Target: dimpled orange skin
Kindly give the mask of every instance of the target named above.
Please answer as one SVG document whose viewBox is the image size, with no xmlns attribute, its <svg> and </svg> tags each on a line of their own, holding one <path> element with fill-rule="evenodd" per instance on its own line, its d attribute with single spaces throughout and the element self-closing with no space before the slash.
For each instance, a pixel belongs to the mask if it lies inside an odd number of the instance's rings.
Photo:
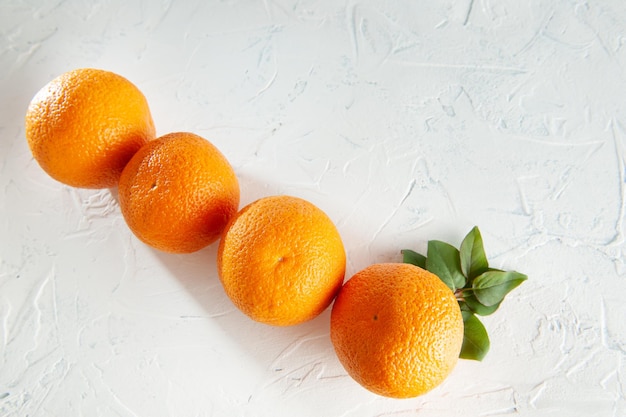
<svg viewBox="0 0 626 417">
<path fill-rule="evenodd" d="M 188 253 L 197 251 L 216 241 L 232 216 L 237 212 L 240 194 L 238 180 L 229 162 L 219 150 L 207 140 L 195 134 L 183 132 L 176 132 L 165 135 L 147 143 L 133 156 L 122 173 L 119 185 L 119 201 L 122 213 L 129 227 L 141 241 L 159 250 L 174 253 Z"/>
<path fill-rule="evenodd" d="M 356 274 L 346 282 L 334 302 L 331 314 L 331 340 L 340 361 L 351 377 L 368 390 L 383 396 L 397 398 L 409 398 L 424 394 L 440 384 L 450 373 L 457 362 L 462 344 L 464 327 L 459 305 L 452 292 L 436 275 L 413 265 L 398 263 L 373 264 Z"/>
<path fill-rule="evenodd" d="M 136 151 L 146 142 L 155 137 L 155 128 L 147 102 L 143 94 L 128 80 L 114 73 L 98 69 L 84 68 L 67 72 L 54 79 L 40 90 L 31 101 L 26 114 L 25 127 L 26 137 L 33 156 L 45 172 L 53 178 L 67 185 L 83 188 L 104 188 L 116 186 L 123 168 Z"/>
<path fill-rule="evenodd" d="M 321 210 L 310 202 L 292 196 L 270 196 L 253 202 L 240 211 L 225 230 L 218 249 L 218 270 L 220 279 L 227 294 L 239 309 L 254 320 L 270 325 L 287 326 L 298 324 L 316 317 L 330 305 L 341 285 L 345 274 L 346 255 L 340 235 L 329 217 Z"/>
</svg>

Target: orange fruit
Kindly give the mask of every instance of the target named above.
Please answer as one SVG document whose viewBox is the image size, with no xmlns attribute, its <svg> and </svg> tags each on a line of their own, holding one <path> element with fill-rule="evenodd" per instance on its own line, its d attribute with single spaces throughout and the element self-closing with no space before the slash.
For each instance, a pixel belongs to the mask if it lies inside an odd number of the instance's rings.
<svg viewBox="0 0 626 417">
<path fill-rule="evenodd" d="M 218 250 L 218 273 L 226 293 L 239 309 L 254 320 L 271 325 L 284 326 L 299 324 L 317 316 L 330 305 L 343 281 L 345 271 L 346 257 L 341 237 L 331 219 L 320 209 L 308 201 L 293 196 L 272 196 L 259 199 L 243 208 L 231 221 L 224 232 Z"/>
<path fill-rule="evenodd" d="M 200 136 L 184 132 L 175 132 L 155 139 L 145 144 L 130 160 L 122 173 L 119 184 L 119 201 L 122 214 L 132 232 L 143 242 L 162 251 L 176 253 L 188 253 L 196 251 L 216 241 L 232 216 L 237 212 L 240 194 L 237 177 L 228 161 L 216 147 Z"/>
<path fill-rule="evenodd" d="M 340 361 L 351 377 L 368 390 L 383 396 L 398 398 L 414 397 L 425 393 L 437 386 L 448 376 L 457 362 L 462 345 L 464 326 L 459 305 L 452 291 L 435 275 L 414 265 L 398 263 L 373 264 L 355 274 L 340 290 L 331 311 L 331 340 Z"/>
<path fill-rule="evenodd" d="M 25 133 L 32 155 L 46 173 L 55 179 L 67 185 L 84 188 L 103 188 L 116 186 L 123 168 L 136 151 L 146 142 L 155 137 L 155 128 L 146 99 L 138 88 L 122 76 L 104 70 L 85 68 L 67 72 L 52 80 L 35 95 L 28 108 L 25 120 Z"/>
</svg>

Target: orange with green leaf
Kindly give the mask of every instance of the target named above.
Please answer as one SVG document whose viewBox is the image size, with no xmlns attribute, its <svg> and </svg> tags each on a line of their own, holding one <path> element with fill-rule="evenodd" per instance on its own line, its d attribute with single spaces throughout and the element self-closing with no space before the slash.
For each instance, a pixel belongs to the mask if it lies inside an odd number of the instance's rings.
<svg viewBox="0 0 626 417">
<path fill-rule="evenodd" d="M 343 285 L 346 257 L 342 239 L 330 218 L 312 203 L 291 196 L 275 196 L 259 199 L 237 212 L 240 196 L 237 176 L 226 158 L 208 141 L 190 132 L 175 132 L 155 139 L 154 125 L 145 97 L 132 83 L 116 74 L 96 69 L 80 69 L 66 73 L 51 82 L 34 97 L 27 111 L 25 134 L 34 158 L 49 175 L 66 184 L 78 187 L 97 188 L 118 186 L 120 209 L 129 227 L 141 241 L 165 252 L 192 253 L 220 239 L 217 263 L 220 280 L 227 295 L 240 310 L 256 321 L 279 326 L 295 325 L 315 318 L 333 302 L 329 334 L 338 357 L 350 376 L 368 390 L 387 397 L 406 398 L 424 394 L 438 386 L 451 373 L 459 358 L 483 360 L 491 344 L 486 329 L 478 317 L 494 314 L 508 294 L 528 278 L 522 273 L 490 268 L 480 231 L 475 226 L 464 238 L 459 248 L 438 240 L 429 240 L 426 256 L 409 249 L 402 250 L 403 263 L 374 264 L 358 272 Z"/>
<path fill-rule="evenodd" d="M 489 340 L 486 330 L 476 315 L 491 315 L 500 305 L 505 296 L 528 277 L 517 272 L 497 270 L 489 267 L 479 228 L 474 228 L 464 239 L 459 249 L 440 241 L 429 241 L 426 257 L 412 250 L 403 250 L 403 263 L 374 264 L 358 272 L 343 285 L 334 303 L 331 315 L 331 340 L 340 361 L 350 376 L 365 388 L 380 395 L 395 398 L 407 398 L 425 394 L 442 383 L 452 371 L 459 358 L 482 360 L 489 349 Z"/>
</svg>

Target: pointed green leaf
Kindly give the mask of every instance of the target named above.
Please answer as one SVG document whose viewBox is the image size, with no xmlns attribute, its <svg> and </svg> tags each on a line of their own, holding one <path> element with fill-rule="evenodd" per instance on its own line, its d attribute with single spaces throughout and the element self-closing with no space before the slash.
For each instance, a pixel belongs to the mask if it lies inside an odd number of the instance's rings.
<svg viewBox="0 0 626 417">
<path fill-rule="evenodd" d="M 478 315 L 485 316 L 489 315 L 493 313 L 497 310 L 501 303 L 497 303 L 491 306 L 486 306 L 480 303 L 473 293 L 469 290 L 466 292 L 464 292 L 464 301 L 470 311 L 471 311 Z"/>
<path fill-rule="evenodd" d="M 467 235 L 462 242 L 460 249 L 460 259 L 462 272 L 470 281 L 487 270 L 488 266 L 487 258 L 484 250 L 482 237 L 478 227 L 474 227 Z"/>
<path fill-rule="evenodd" d="M 485 306 L 493 306 L 500 303 L 509 292 L 518 286 L 527 279 L 526 275 L 513 271 L 504 271 L 492 270 L 484 273 L 474 279 L 472 286 L 474 294 L 478 301 Z"/>
<path fill-rule="evenodd" d="M 486 329 L 482 323 L 475 315 L 468 311 L 462 311 L 462 313 L 464 324 L 464 336 L 461 351 L 459 357 L 463 359 L 468 359 L 481 361 L 485 356 L 489 350 L 490 344 L 489 338 Z"/>
<path fill-rule="evenodd" d="M 428 244 L 426 264 L 426 269 L 436 275 L 453 291 L 464 286 L 467 281 L 461 270 L 459 250 L 447 243 L 435 240 L 430 240 Z"/>
<path fill-rule="evenodd" d="M 403 258 L 403 263 L 408 263 L 426 269 L 426 258 L 425 256 L 409 249 L 405 249 L 401 251 Z"/>
</svg>

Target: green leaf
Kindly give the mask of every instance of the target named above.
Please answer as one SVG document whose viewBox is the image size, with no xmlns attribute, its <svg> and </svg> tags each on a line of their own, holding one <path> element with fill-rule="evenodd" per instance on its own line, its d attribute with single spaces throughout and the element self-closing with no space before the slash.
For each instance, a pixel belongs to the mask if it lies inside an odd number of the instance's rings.
<svg viewBox="0 0 626 417">
<path fill-rule="evenodd" d="M 518 286 L 527 279 L 526 275 L 513 271 L 506 271 L 490 270 L 475 278 L 472 284 L 474 294 L 478 301 L 485 306 L 493 306 L 500 303 L 509 292 Z"/>
<path fill-rule="evenodd" d="M 489 338 L 485 328 L 481 321 L 472 313 L 468 311 L 462 311 L 462 313 L 464 324 L 464 336 L 461 351 L 459 357 L 463 359 L 477 360 L 481 361 L 485 356 L 489 350 L 490 346 Z"/>
<path fill-rule="evenodd" d="M 403 258 L 403 263 L 408 263 L 426 269 L 426 260 L 427 258 L 423 255 L 409 249 L 405 249 L 401 251 Z"/>
<path fill-rule="evenodd" d="M 471 290 L 466 290 L 468 291 L 464 291 L 464 295 L 463 299 L 469 310 L 473 312 L 478 315 L 485 316 L 489 315 L 495 312 L 499 307 L 500 303 L 490 306 L 486 306 L 479 302 L 477 298 L 473 294 Z"/>
<path fill-rule="evenodd" d="M 462 272 L 470 281 L 487 270 L 488 266 L 487 258 L 484 250 L 482 237 L 478 227 L 474 227 L 467 235 L 462 242 L 460 248 L 460 259 Z"/>
<path fill-rule="evenodd" d="M 453 291 L 464 286 L 466 282 L 466 278 L 461 269 L 459 250 L 447 243 L 435 240 L 428 241 L 426 265 L 426 269 L 436 275 Z"/>
</svg>

